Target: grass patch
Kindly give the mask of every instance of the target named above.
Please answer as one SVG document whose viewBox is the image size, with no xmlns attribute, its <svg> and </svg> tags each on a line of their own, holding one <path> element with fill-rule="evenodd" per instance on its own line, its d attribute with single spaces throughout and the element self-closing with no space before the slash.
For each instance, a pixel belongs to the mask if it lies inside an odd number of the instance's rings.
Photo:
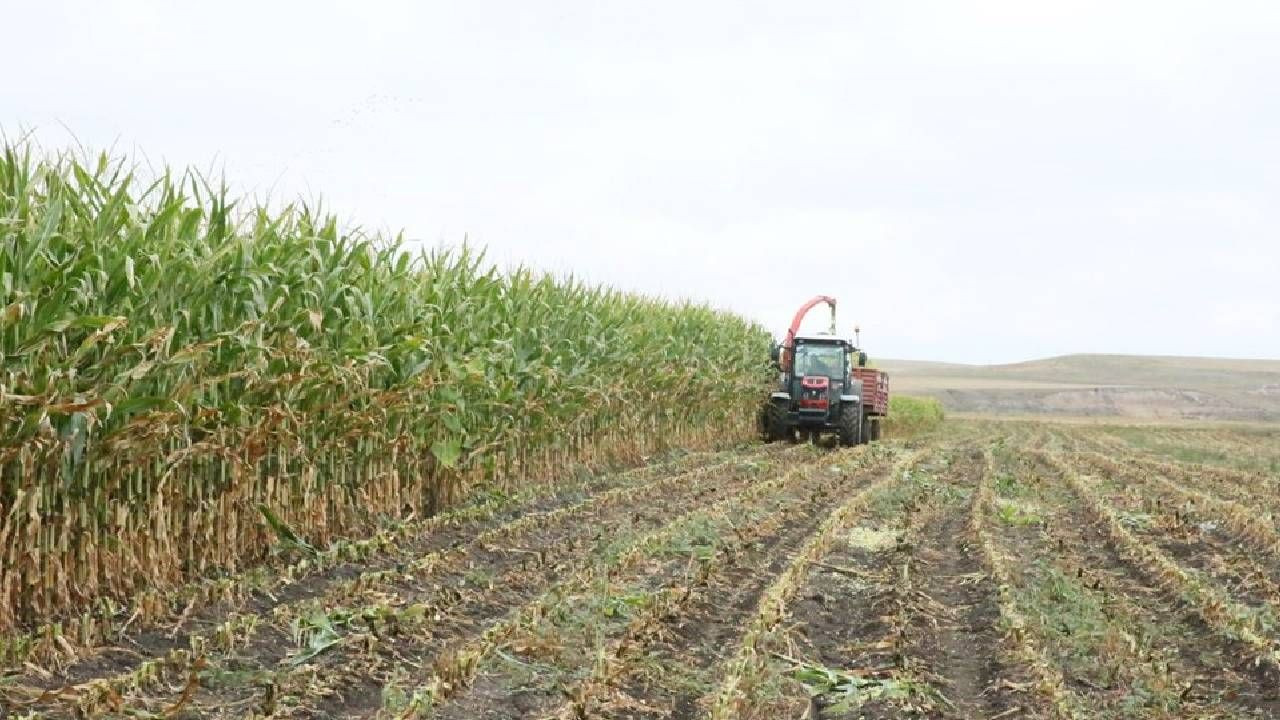
<svg viewBox="0 0 1280 720">
<path fill-rule="evenodd" d="M 1121 439 L 1137 450 L 1152 453 L 1176 462 L 1228 468 L 1249 471 L 1280 473 L 1280 458 L 1274 457 L 1269 449 L 1276 447 L 1275 440 L 1266 434 L 1241 431 L 1226 435 L 1220 443 L 1213 435 L 1184 433 L 1170 437 L 1156 434 L 1162 428 L 1130 427 L 1117 426 L 1108 428 L 1107 433 Z"/>
<path fill-rule="evenodd" d="M 996 474 L 995 483 L 996 492 L 1000 495 L 1005 496 L 1017 496 L 1025 493 L 1025 488 L 1019 480 L 1016 474 L 1008 472 L 1000 472 Z"/>
<path fill-rule="evenodd" d="M 946 417 L 941 402 L 935 398 L 904 395 L 894 395 L 890 398 L 888 415 L 885 422 L 885 434 L 889 437 L 909 437 L 936 429 Z"/>
<path fill-rule="evenodd" d="M 1039 634 L 1047 640 L 1069 684 L 1086 691 L 1102 688 L 1113 688 L 1105 707 L 1097 707 L 1098 717 L 1127 718 L 1150 718 L 1152 711 L 1165 712 L 1175 710 L 1182 705 L 1182 689 L 1170 671 L 1176 642 L 1165 634 L 1167 629 L 1154 626 L 1104 591 L 1087 586 L 1080 578 L 1065 573 L 1040 560 L 1028 575 L 1033 581 L 1019 591 L 1020 599 Z"/>
<path fill-rule="evenodd" d="M 1000 499 L 997 506 L 997 513 L 1001 521 L 1008 525 L 1017 526 L 1027 526 L 1041 524 L 1044 520 L 1038 505 L 1023 501 Z"/>
</svg>

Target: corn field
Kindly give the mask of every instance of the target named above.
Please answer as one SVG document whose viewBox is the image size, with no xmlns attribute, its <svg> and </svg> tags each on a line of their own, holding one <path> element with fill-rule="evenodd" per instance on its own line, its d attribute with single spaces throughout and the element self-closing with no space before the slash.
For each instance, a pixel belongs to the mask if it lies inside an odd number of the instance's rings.
<svg viewBox="0 0 1280 720">
<path fill-rule="evenodd" d="M 627 294 L 519 269 L 500 273 L 471 249 L 414 254 L 403 240 L 342 231 L 333 219 L 303 204 L 271 211 L 185 173 L 141 182 L 120 161 L 43 156 L 33 147 L 8 147 L 0 169 L 0 717 L 439 720 L 499 717 L 712 720 L 861 717 L 1159 720 L 1280 716 L 1280 500 L 1275 427 L 1081 423 L 944 417 L 934 401 L 898 397 L 895 431 L 883 441 L 830 451 L 815 444 L 752 443 L 756 404 L 769 387 L 768 333 L 735 315 Z"/>
<path fill-rule="evenodd" d="M 50 623 L 67 634 L 126 599 L 263 561 L 276 537 L 266 518 L 276 518 L 312 546 L 367 532 L 385 521 L 432 515 L 483 483 L 502 489 L 552 479 L 569 464 L 632 461 L 667 446 L 718 446 L 750 436 L 755 402 L 766 379 L 769 334 L 741 317 L 696 305 L 672 303 L 518 269 L 501 273 L 471 249 L 415 253 L 403 240 L 343 231 L 334 218 L 301 203 L 278 210 L 231 200 L 228 190 L 190 173 L 165 172 L 143 183 L 122 160 L 48 154 L 20 143 L 4 147 L 0 170 L 0 633 Z"/>
</svg>

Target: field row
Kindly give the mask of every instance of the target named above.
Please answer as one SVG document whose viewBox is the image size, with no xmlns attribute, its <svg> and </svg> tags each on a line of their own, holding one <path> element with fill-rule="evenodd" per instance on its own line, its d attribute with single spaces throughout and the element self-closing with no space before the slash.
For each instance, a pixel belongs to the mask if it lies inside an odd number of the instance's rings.
<svg viewBox="0 0 1280 720">
<path fill-rule="evenodd" d="M 1276 646 L 1280 551 L 1266 476 L 1156 459 L 1072 428 L 983 424 L 987 437 L 930 455 L 915 476 L 872 504 L 799 582 L 791 604 L 749 648 L 758 661 L 750 682 L 735 681 L 736 694 L 713 706 L 712 717 L 896 718 L 900 717 L 1189 718 L 1275 717 L 1280 710 Z"/>
</svg>

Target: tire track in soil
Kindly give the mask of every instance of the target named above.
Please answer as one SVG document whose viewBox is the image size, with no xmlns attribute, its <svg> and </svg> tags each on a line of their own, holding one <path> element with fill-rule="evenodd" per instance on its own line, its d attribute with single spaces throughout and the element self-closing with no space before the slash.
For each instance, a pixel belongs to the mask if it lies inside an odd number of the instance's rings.
<svg viewBox="0 0 1280 720">
<path fill-rule="evenodd" d="M 1280 692 L 1263 671 L 1242 666 L 1247 655 L 1204 624 L 1191 608 L 1153 588 L 1143 572 L 1126 561 L 1112 544 L 1106 531 L 1085 511 L 1056 469 L 1034 456 L 1022 456 L 1022 461 L 1035 469 L 1038 480 L 1029 487 L 1047 516 L 1041 527 L 995 522 L 993 534 L 1006 555 L 1024 560 L 1012 567 L 1018 587 L 1024 590 L 1044 568 L 1055 568 L 1065 577 L 1073 577 L 1105 610 L 1108 617 L 1137 617 L 1149 631 L 1158 632 L 1165 647 L 1152 647 L 1152 656 L 1134 658 L 1132 662 L 1150 666 L 1150 674 L 1166 676 L 1185 691 L 1176 710 L 1123 715 L 1118 705 L 1135 689 L 1109 686 L 1072 672 L 1068 655 L 1057 654 L 1055 658 L 1070 688 L 1099 717 L 1271 718 L 1280 715 Z M 1064 629 L 1045 636 L 1060 653 L 1070 653 L 1058 644 L 1068 640 Z"/>
<path fill-rule="evenodd" d="M 544 718 L 563 716 L 618 719 L 666 717 L 693 718 L 703 710 L 697 704 L 705 689 L 697 681 L 701 675 L 731 654 L 764 589 L 789 562 L 789 554 L 803 544 L 836 504 L 848 494 L 873 483 L 892 466 L 885 458 L 875 465 L 846 474 L 835 488 L 814 466 L 801 481 L 784 488 L 782 497 L 774 501 L 772 515 L 737 533 L 736 549 L 689 589 L 678 607 L 668 610 L 643 629 L 643 637 L 635 638 L 626 652 L 645 651 L 642 669 L 626 663 L 623 675 L 609 684 L 609 700 L 582 711 L 559 704 L 565 698 L 549 694 L 511 702 L 508 680 L 498 673 L 481 676 L 469 692 L 449 703 L 431 717 L 441 720 Z M 679 581 L 683 563 L 667 563 L 662 572 L 630 580 L 651 592 Z M 752 533 L 776 523 L 778 527 L 759 538 Z M 649 670 L 662 668 L 656 676 Z"/>
<path fill-rule="evenodd" d="M 548 514 L 580 507 L 583 512 L 572 512 L 560 518 L 561 522 L 582 521 L 578 529 L 590 528 L 594 502 L 614 492 L 628 492 L 684 476 L 740 467 L 741 463 L 776 456 L 774 449 L 757 447 L 745 455 L 717 454 L 697 459 L 692 465 L 681 465 L 673 471 L 652 476 L 642 467 L 619 475 L 638 474 L 628 482 L 612 475 L 589 481 L 587 488 L 535 498 L 533 503 L 509 508 L 493 517 L 448 525 L 403 546 L 399 545 L 370 565 L 355 560 L 307 577 L 275 594 L 257 593 L 242 613 L 260 618 L 243 645 L 221 652 L 228 665 L 216 668 L 230 677 L 251 677 L 269 672 L 297 647 L 287 628 L 272 622 L 271 613 L 304 608 L 323 600 L 334 588 L 362 576 L 408 567 L 417 557 L 427 557 L 434 553 L 460 552 L 491 561 L 528 564 L 528 556 L 490 551 L 473 547 L 476 538 L 486 532 L 498 531 L 533 514 Z M 190 623 L 190 632 L 174 634 L 158 630 L 145 631 L 136 640 L 140 648 L 152 650 L 151 658 L 163 658 L 167 652 L 186 647 L 192 637 L 216 635 L 218 626 L 228 617 L 212 608 L 200 611 Z M 81 665 L 78 681 L 91 686 L 99 678 L 118 676 L 142 665 L 142 658 L 127 650 L 118 658 L 93 657 Z M 176 673 L 168 690 L 156 688 L 165 695 L 175 697 L 188 681 L 186 669 Z M 534 528 L 520 533 L 520 539 L 536 545 L 536 537 L 548 535 L 550 528 Z M 406 588 L 406 577 L 384 581 L 390 597 Z M 42 684 L 55 688 L 67 684 L 45 677 Z M 54 717 L 66 707 L 49 706 L 49 717 Z M 142 704 L 156 700 L 142 693 Z M 609 507 L 602 512 L 622 512 L 622 508 Z M 418 581 L 431 578 L 430 567 Z M 202 699 L 208 694 L 202 690 L 195 699 Z"/>
<path fill-rule="evenodd" d="M 846 713 L 824 707 L 821 698 L 813 700 L 808 717 L 825 720 L 838 718 L 885 719 L 909 716 L 960 720 L 985 717 L 1008 717 L 1021 706 L 1001 688 L 1027 682 L 1026 669 L 1011 664 L 1004 650 L 996 586 L 983 570 L 980 553 L 968 531 L 971 501 L 984 469 L 983 452 L 970 446 L 957 451 L 953 465 L 935 476 L 938 488 L 924 488 L 894 504 L 903 515 L 867 520 L 861 527 L 896 527 L 894 546 L 855 546 L 846 541 L 835 544 L 822 565 L 815 567 L 792 612 L 801 659 L 862 678 L 927 684 L 943 694 L 945 701 L 921 699 L 873 700 Z M 964 503 L 956 496 L 962 493 L 971 499 Z"/>
<path fill-rule="evenodd" d="M 449 570 L 397 588 L 386 604 L 398 606 L 425 602 L 436 614 L 427 626 L 358 642 L 345 642 L 320 656 L 302 670 L 287 674 L 281 684 L 264 691 L 277 697 L 290 693 L 313 699 L 309 704 L 275 710 L 279 716 L 317 718 L 372 716 L 383 704 L 383 688 L 399 668 L 427 667 L 438 652 L 466 637 L 479 635 L 485 627 L 553 586 L 580 567 L 589 563 L 617 537 L 662 527 L 670 517 L 740 494 L 778 474 L 776 469 L 744 468 L 738 464 L 700 482 L 636 499 L 643 504 L 612 505 L 529 531 L 522 545 L 546 551 L 543 557 L 509 553 L 500 548 L 479 548 L 470 554 L 470 564 L 459 570 Z M 196 709 L 239 708 L 248 700 L 244 689 L 224 688 L 218 692 L 202 692 L 195 703 Z M 295 644 L 288 641 L 272 643 L 251 661 L 254 667 L 265 669 L 278 667 Z M 478 587 L 469 587 L 468 576 L 485 575 L 487 582 Z M 823 458 L 799 456 L 794 460 L 802 465 L 820 463 Z"/>
<path fill-rule="evenodd" d="M 1015 684 L 1026 681 L 1025 670 L 1007 665 L 1002 649 L 1003 633 L 999 628 L 1000 614 L 995 584 L 983 569 L 978 549 L 967 531 L 969 513 L 968 504 L 943 498 L 942 513 L 919 518 L 909 538 L 912 590 L 907 600 L 905 633 L 900 649 L 911 675 L 921 677 L 942 693 L 946 700 L 918 716 L 955 720 L 1000 716 L 1019 707 L 1009 695 L 999 690 L 1005 681 Z M 973 493 L 984 471 L 984 461 L 981 450 L 970 450 L 955 467 L 939 475 L 939 480 Z M 872 704 L 863 712 L 863 718 L 900 718 L 901 708 L 878 716 Z"/>
<path fill-rule="evenodd" d="M 651 720 L 656 717 L 684 720 L 703 717 L 708 708 L 702 706 L 709 684 L 708 672 L 733 658 L 748 621 L 756 612 L 763 593 L 792 561 L 790 555 L 805 542 L 848 493 L 882 478 L 891 469 L 882 467 L 854 487 L 842 489 L 833 502 L 810 506 L 755 553 L 720 576 L 710 579 L 706 586 L 678 616 L 666 619 L 659 642 L 649 648 L 648 660 L 664 669 L 662 674 L 652 678 L 643 673 L 625 675 L 614 687 L 617 696 L 627 701 L 600 709 L 590 717 L 612 720 Z M 636 705 L 663 709 L 656 713 L 637 710 Z M 675 679 L 674 687 L 664 685 L 663 680 Z"/>
<path fill-rule="evenodd" d="M 895 578 L 900 566 L 901 534 L 918 508 L 914 505 L 919 489 L 892 502 L 892 509 L 903 511 L 901 515 L 885 516 L 880 508 L 869 510 L 856 527 L 846 528 L 847 536 L 836 541 L 823 561 L 827 566 L 813 566 L 805 584 L 790 604 L 790 624 L 796 626 L 789 638 L 797 645 L 793 653 L 804 661 L 863 678 L 884 679 L 896 672 L 901 665 L 898 646 L 895 640 L 898 593 Z M 824 717 L 822 699 L 812 697 L 806 715 L 813 718 Z M 849 533 L 860 533 L 859 542 L 850 542 Z M 747 717 L 764 717 L 755 712 Z M 786 699 L 781 697 L 776 700 L 785 705 Z"/>
</svg>

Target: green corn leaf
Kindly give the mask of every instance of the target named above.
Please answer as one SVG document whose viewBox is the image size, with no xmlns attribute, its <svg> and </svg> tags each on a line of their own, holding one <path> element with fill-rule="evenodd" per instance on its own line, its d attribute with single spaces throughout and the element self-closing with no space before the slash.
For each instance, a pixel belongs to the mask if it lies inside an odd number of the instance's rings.
<svg viewBox="0 0 1280 720">
<path fill-rule="evenodd" d="M 285 523 L 268 507 L 264 504 L 258 504 L 257 508 L 275 534 L 280 543 L 286 547 L 299 549 L 311 555 L 318 555 L 319 551 L 300 537 L 296 532 Z"/>
<path fill-rule="evenodd" d="M 442 466 L 452 469 L 456 468 L 461 457 L 462 453 L 462 444 L 456 437 L 451 439 L 442 441 L 437 441 L 433 444 L 431 449 L 434 456 Z"/>
</svg>

